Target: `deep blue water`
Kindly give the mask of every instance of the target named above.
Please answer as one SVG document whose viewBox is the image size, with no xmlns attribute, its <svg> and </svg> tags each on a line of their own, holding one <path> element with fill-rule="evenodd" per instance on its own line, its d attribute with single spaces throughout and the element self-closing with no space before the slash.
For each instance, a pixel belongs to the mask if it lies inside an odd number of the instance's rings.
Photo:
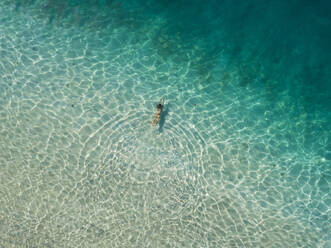
<svg viewBox="0 0 331 248">
<path fill-rule="evenodd" d="M 74 1 L 33 0 L 19 1 L 3 0 L 0 6 L 0 247 L 330 247 L 331 117 L 331 3 L 324 1 L 285 0 L 253 1 L 226 0 L 128 1 L 98 0 Z M 165 99 L 164 111 L 158 127 L 150 128 L 156 104 L 163 95 Z"/>
</svg>

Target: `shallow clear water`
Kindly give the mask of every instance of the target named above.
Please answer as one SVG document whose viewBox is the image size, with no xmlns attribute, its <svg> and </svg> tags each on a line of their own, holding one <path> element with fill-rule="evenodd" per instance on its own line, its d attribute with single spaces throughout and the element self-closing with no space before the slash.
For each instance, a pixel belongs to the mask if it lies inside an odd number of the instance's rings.
<svg viewBox="0 0 331 248">
<path fill-rule="evenodd" d="M 110 1 L 106 0 L 70 1 L 19 1 L 3 0 L 0 6 L 0 247 L 330 247 L 331 128 L 330 93 L 330 7 L 323 1 L 229 1 L 166 1 Z M 159 126 L 150 128 L 156 104 L 163 95 L 166 100 Z"/>
</svg>

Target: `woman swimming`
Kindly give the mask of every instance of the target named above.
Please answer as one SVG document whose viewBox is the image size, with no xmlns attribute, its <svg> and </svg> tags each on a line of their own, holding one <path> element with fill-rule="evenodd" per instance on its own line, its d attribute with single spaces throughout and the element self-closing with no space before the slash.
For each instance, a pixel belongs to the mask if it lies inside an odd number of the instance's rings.
<svg viewBox="0 0 331 248">
<path fill-rule="evenodd" d="M 159 123 L 162 111 L 164 104 L 164 98 L 163 96 L 160 100 L 158 105 L 157 106 L 157 111 L 155 112 L 153 120 L 151 126 L 152 128 L 155 124 L 156 125 Z"/>
</svg>

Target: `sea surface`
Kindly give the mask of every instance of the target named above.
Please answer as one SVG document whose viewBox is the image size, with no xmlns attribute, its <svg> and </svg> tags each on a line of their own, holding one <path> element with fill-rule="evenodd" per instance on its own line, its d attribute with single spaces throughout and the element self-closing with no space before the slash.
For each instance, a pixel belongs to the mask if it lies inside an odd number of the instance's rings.
<svg viewBox="0 0 331 248">
<path fill-rule="evenodd" d="M 298 247 L 331 247 L 331 195 L 331 2 L 320 0 L 115 0 L 0 0 L 0 248 L 89 247 L 170 247 L 224 248 L 241 247 L 291 248 Z M 150 127 L 160 97 L 166 100 L 158 126 Z"/>
</svg>

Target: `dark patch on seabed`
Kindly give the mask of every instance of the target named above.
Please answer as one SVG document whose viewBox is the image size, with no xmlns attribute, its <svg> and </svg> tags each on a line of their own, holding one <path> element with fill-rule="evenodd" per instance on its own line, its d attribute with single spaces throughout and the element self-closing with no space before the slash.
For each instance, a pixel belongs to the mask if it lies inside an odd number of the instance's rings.
<svg viewBox="0 0 331 248">
<path fill-rule="evenodd" d="M 227 67 L 238 67 L 238 83 L 244 87 L 259 87 L 270 100 L 271 106 L 276 102 L 282 91 L 288 90 L 293 104 L 302 106 L 310 113 L 317 111 L 330 112 L 331 87 L 330 78 L 330 45 L 331 41 L 330 26 L 330 15 L 331 9 L 329 1 L 304 1 L 300 0 L 284 1 L 273 0 L 267 1 L 258 0 L 252 1 L 229 0 L 217 1 L 186 0 L 172 1 L 138 1 L 90 0 L 83 1 L 27 0 L 25 1 L 15 1 L 17 11 L 29 6 L 40 8 L 40 15 L 49 19 L 50 24 L 57 25 L 74 25 L 95 30 L 123 27 L 127 28 L 139 35 L 139 30 L 144 24 L 144 19 L 148 20 L 148 16 L 158 16 L 166 17 L 167 21 L 155 38 L 155 42 L 159 43 L 159 54 L 164 57 L 176 59 L 175 54 L 186 56 L 188 50 L 193 50 L 198 47 L 195 56 L 200 58 L 192 61 L 192 69 L 197 71 L 199 76 L 212 84 L 211 78 L 226 74 L 226 69 L 218 73 L 212 70 L 218 66 L 220 55 L 226 53 Z M 180 50 L 174 43 L 182 45 Z"/>
</svg>

